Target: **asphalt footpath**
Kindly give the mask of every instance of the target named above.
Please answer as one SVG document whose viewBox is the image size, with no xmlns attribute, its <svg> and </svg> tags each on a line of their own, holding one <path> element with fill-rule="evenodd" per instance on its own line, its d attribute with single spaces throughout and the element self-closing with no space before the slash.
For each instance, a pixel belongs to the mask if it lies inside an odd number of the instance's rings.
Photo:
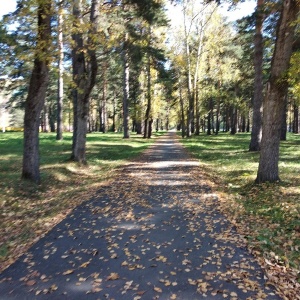
<svg viewBox="0 0 300 300">
<path fill-rule="evenodd" d="M 232 300 L 251 299 L 281 299 L 267 282 L 262 269 L 251 254 L 247 250 L 244 239 L 235 231 L 233 226 L 219 211 L 218 198 L 205 178 L 201 178 L 201 169 L 197 161 L 191 158 L 176 138 L 176 133 L 169 133 L 162 137 L 136 160 L 129 163 L 119 171 L 115 178 L 102 187 L 93 198 L 76 208 L 61 222 L 35 244 L 13 264 L 0 274 L 0 300 L 45 299 L 57 300 L 108 299 L 148 300 L 155 299 L 228 299 Z"/>
</svg>

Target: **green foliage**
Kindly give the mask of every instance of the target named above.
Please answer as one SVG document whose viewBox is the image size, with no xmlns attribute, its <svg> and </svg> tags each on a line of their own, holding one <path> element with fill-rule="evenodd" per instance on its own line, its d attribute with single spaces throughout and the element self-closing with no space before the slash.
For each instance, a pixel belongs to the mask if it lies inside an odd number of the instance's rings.
<svg viewBox="0 0 300 300">
<path fill-rule="evenodd" d="M 300 207 L 300 179 L 298 175 L 300 168 L 299 158 L 300 154 L 300 141 L 297 135 L 288 134 L 288 141 L 282 142 L 280 152 L 280 168 L 282 181 L 276 185 L 270 184 L 254 185 L 254 181 L 256 176 L 259 154 L 248 151 L 250 135 L 240 133 L 234 136 L 221 132 L 218 136 L 201 136 L 183 140 L 184 145 L 199 159 L 203 167 L 219 184 L 218 191 L 227 191 L 226 201 L 223 202 L 224 210 L 237 226 L 241 226 L 243 232 L 247 237 L 251 246 L 264 253 L 267 258 L 270 253 L 275 253 L 281 263 L 298 268 L 300 267 L 299 253 L 300 241 L 299 237 L 300 223 L 299 219 Z"/>
</svg>

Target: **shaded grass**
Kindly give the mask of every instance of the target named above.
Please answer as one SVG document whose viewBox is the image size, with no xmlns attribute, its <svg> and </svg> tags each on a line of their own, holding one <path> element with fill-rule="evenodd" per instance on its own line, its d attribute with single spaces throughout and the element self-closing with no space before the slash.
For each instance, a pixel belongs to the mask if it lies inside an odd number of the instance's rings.
<svg viewBox="0 0 300 300">
<path fill-rule="evenodd" d="M 87 155 L 88 165 L 83 167 L 69 160 L 71 153 L 72 133 L 64 133 L 63 141 L 56 141 L 54 133 L 40 133 L 40 166 L 42 182 L 40 186 L 21 179 L 23 140 L 23 133 L 0 133 L 0 214 L 1 218 L 0 229 L 0 271 L 8 265 L 42 235 L 52 228 L 58 222 L 73 208 L 84 201 L 90 199 L 104 181 L 110 180 L 116 169 L 138 155 L 149 146 L 160 133 L 154 134 L 154 139 L 144 139 L 140 136 L 132 135 L 130 139 L 123 139 L 122 134 L 114 133 L 103 134 L 99 133 L 88 134 L 87 141 Z"/>
<path fill-rule="evenodd" d="M 267 183 L 258 185 L 254 184 L 257 172 L 259 157 L 259 153 L 248 151 L 250 135 L 241 133 L 233 136 L 226 133 L 222 133 L 216 136 L 209 136 L 203 135 L 182 140 L 183 143 L 194 156 L 199 159 L 203 169 L 219 184 L 217 188 L 223 196 L 222 207 L 225 213 L 243 232 L 249 241 L 250 245 L 255 251 L 271 260 L 283 265 L 300 269 L 300 217 L 300 136 L 289 134 L 288 140 L 281 143 L 279 167 L 281 182 L 274 184 Z"/>
</svg>

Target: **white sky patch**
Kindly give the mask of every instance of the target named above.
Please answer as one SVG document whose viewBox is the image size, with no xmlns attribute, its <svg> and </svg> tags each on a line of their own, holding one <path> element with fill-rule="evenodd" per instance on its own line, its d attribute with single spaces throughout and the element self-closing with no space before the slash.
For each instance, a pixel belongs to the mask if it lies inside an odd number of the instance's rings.
<svg viewBox="0 0 300 300">
<path fill-rule="evenodd" d="M 14 11 L 15 11 L 16 7 L 16 0 L 0 0 L 0 17 L 1 19 L 3 15 L 10 13 Z"/>
<path fill-rule="evenodd" d="M 235 21 L 242 18 L 252 14 L 254 11 L 257 3 L 253 0 L 245 0 L 247 1 L 238 4 L 237 7 L 233 10 L 228 11 L 229 5 L 230 4 L 225 4 L 227 3 L 221 5 L 221 13 L 226 17 L 228 21 Z"/>
<path fill-rule="evenodd" d="M 250 15 L 254 12 L 256 5 L 257 4 L 255 0 L 246 0 L 246 1 L 238 4 L 234 10 L 233 9 L 229 11 L 228 10 L 228 9 L 230 5 L 227 3 L 222 4 L 219 8 L 219 12 L 226 17 L 228 21 L 235 21 L 244 17 Z M 181 21 L 182 17 L 182 7 L 179 5 L 173 5 L 168 2 L 167 3 L 166 7 L 167 9 L 167 15 L 169 19 L 171 19 L 172 24 L 177 24 Z"/>
</svg>

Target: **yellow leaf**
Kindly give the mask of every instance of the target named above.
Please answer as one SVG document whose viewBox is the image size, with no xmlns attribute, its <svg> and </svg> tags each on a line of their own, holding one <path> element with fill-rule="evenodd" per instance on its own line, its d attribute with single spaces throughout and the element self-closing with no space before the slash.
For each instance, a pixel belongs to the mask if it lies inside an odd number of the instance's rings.
<svg viewBox="0 0 300 300">
<path fill-rule="evenodd" d="M 62 274 L 64 275 L 68 275 L 73 273 L 75 271 L 71 269 L 66 271 Z"/>
<path fill-rule="evenodd" d="M 36 284 L 36 281 L 34 280 L 30 280 L 26 282 L 26 285 L 29 286 L 34 286 L 32 285 Z"/>
<path fill-rule="evenodd" d="M 118 273 L 111 273 L 107 278 L 106 280 L 115 280 L 119 279 L 119 277 Z"/>
<path fill-rule="evenodd" d="M 158 287 L 155 287 L 154 285 L 154 291 L 161 293 L 162 293 L 162 289 Z"/>
</svg>

